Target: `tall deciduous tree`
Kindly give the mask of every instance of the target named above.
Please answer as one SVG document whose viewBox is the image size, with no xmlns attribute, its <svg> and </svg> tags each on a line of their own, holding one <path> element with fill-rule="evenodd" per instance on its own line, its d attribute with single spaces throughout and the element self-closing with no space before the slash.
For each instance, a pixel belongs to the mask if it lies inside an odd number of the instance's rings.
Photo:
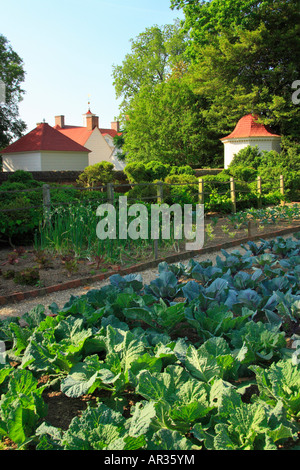
<svg viewBox="0 0 300 470">
<path fill-rule="evenodd" d="M 190 69 L 191 82 L 195 92 L 203 94 L 210 102 L 208 117 L 212 126 L 218 126 L 223 133 L 232 128 L 233 122 L 244 113 L 253 111 L 259 113 L 264 124 L 271 124 L 277 132 L 299 138 L 300 117 L 299 109 L 292 101 L 292 83 L 300 77 L 300 17 L 299 0 L 211 0 L 206 2 L 198 0 L 171 0 L 172 7 L 183 8 L 185 15 L 185 28 L 190 31 L 191 40 L 188 50 L 193 65 Z"/>
<path fill-rule="evenodd" d="M 5 99 L 0 104 L 0 149 L 6 147 L 14 137 L 20 137 L 26 128 L 26 124 L 19 118 L 19 110 L 18 106 L 24 92 L 21 86 L 25 76 L 22 59 L 19 56 L 12 48 L 7 39 L 2 35 L 0 35 L 0 80 L 5 86 Z"/>
<path fill-rule="evenodd" d="M 116 93 L 117 98 L 123 97 L 123 101 L 121 105 L 122 110 L 124 111 L 132 99 L 139 91 L 144 86 L 148 86 L 153 87 L 158 84 L 164 82 L 173 69 L 180 62 L 182 62 L 186 44 L 186 36 L 181 29 L 179 22 L 175 21 L 173 24 L 160 27 L 156 25 L 148 28 L 134 39 L 131 39 L 131 52 L 126 55 L 121 65 L 113 65 L 113 76 Z"/>
<path fill-rule="evenodd" d="M 205 101 L 199 96 L 195 95 L 185 81 L 173 77 L 169 80 L 154 87 L 144 86 L 132 101 L 129 111 L 129 119 L 126 125 L 126 135 L 123 150 L 126 154 L 126 160 L 146 162 L 156 160 L 169 164 L 207 166 L 220 164 L 219 158 L 214 158 L 218 153 L 219 142 L 215 135 L 206 125 L 203 111 L 206 107 Z"/>
</svg>

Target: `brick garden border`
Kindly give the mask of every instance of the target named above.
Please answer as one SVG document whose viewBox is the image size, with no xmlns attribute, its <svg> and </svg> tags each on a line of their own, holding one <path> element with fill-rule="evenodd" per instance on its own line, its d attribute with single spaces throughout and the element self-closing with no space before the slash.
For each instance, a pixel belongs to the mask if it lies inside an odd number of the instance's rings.
<svg viewBox="0 0 300 470">
<path fill-rule="evenodd" d="M 106 280 L 108 278 L 112 275 L 117 273 L 123 276 L 129 274 L 139 272 L 157 267 L 159 263 L 165 261 L 169 264 L 174 263 L 197 256 L 234 247 L 252 241 L 277 237 L 283 235 L 294 233 L 300 230 L 300 225 L 292 227 L 290 227 L 270 233 L 257 235 L 243 238 L 238 240 L 234 240 L 197 250 L 186 251 L 147 262 L 138 264 L 127 268 L 109 271 L 108 272 L 73 280 L 60 284 L 32 290 L 31 291 L 14 293 L 6 296 L 0 296 L 0 306 L 32 299 L 56 292 L 77 288 L 94 282 Z"/>
</svg>

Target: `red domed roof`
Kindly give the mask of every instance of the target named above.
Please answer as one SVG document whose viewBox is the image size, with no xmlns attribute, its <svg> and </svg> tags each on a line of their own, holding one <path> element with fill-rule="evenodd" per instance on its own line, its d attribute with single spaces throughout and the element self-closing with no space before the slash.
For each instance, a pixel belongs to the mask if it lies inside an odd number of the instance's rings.
<svg viewBox="0 0 300 470">
<path fill-rule="evenodd" d="M 279 135 L 272 133 L 271 129 L 266 126 L 262 124 L 257 122 L 258 117 L 252 114 L 248 114 L 240 119 L 237 124 L 233 132 L 227 136 L 222 138 L 221 141 L 229 139 L 241 138 L 254 137 L 280 137 Z"/>
</svg>

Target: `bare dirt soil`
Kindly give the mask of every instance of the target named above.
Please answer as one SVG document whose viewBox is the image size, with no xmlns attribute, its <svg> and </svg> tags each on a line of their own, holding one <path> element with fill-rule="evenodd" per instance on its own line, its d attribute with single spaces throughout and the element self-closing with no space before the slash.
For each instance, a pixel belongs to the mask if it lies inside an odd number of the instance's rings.
<svg viewBox="0 0 300 470">
<path fill-rule="evenodd" d="M 36 251 L 32 246 L 22 247 L 18 246 L 14 248 L 6 246 L 0 246 L 0 296 L 5 296 L 10 294 L 29 291 L 64 283 L 71 280 L 86 278 L 109 271 L 117 271 L 121 268 L 127 267 L 155 259 L 152 247 L 131 253 L 131 257 L 127 259 L 123 257 L 119 264 L 111 264 L 104 261 L 105 253 L 101 254 L 99 258 L 91 259 L 77 259 L 72 253 L 63 256 L 45 251 Z M 207 218 L 205 223 L 206 233 L 204 247 L 211 247 L 231 241 L 238 241 L 248 236 L 260 236 L 271 235 L 276 231 L 299 226 L 299 221 L 290 222 L 280 221 L 275 224 L 262 226 L 257 223 L 251 222 L 251 227 L 236 229 L 230 224 L 226 218 L 219 218 L 216 224 L 214 218 Z M 185 251 L 185 242 L 177 243 L 159 246 L 158 257 L 162 258 Z"/>
</svg>

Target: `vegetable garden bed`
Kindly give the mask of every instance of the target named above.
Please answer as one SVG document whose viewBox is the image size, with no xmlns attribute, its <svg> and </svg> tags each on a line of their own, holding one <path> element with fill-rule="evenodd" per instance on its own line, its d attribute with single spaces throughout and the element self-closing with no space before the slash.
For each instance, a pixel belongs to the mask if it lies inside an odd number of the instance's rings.
<svg viewBox="0 0 300 470">
<path fill-rule="evenodd" d="M 30 292 L 34 289 L 41 290 L 46 287 L 67 283 L 72 280 L 92 278 L 96 275 L 126 268 L 133 267 L 138 264 L 154 260 L 153 249 L 153 243 L 146 241 L 132 241 L 128 242 L 128 249 L 121 254 L 119 252 L 112 260 L 105 249 L 99 252 L 79 255 L 75 252 L 58 249 L 43 248 L 36 246 L 9 248 L 5 247 L 0 250 L 0 296 L 6 296 L 16 293 Z M 255 237 L 259 236 L 263 237 L 285 229 L 291 229 L 299 227 L 300 213 L 300 204 L 294 204 L 267 209 L 255 210 L 250 210 L 226 216 L 215 215 L 211 214 L 205 218 L 205 248 L 212 248 L 217 245 L 221 245 L 229 241 L 236 242 L 248 236 Z M 185 250 L 185 241 L 175 241 L 171 243 L 163 241 L 159 243 L 158 257 L 162 258 L 181 253 Z M 118 245 L 118 240 L 112 240 L 112 244 Z M 61 235 L 60 239 L 64 240 L 65 236 Z M 80 222 L 77 223 L 80 232 Z"/>
<path fill-rule="evenodd" d="M 0 322 L 0 338 L 6 349 L 0 360 L 0 432 L 3 448 L 81 450 L 186 450 L 225 449 L 240 450 L 299 449 L 300 385 L 299 347 L 300 333 L 300 298 L 299 283 L 300 235 L 295 233 L 295 238 L 277 238 L 267 241 L 251 242 L 230 254 L 223 250 L 224 259 L 217 257 L 215 264 L 190 260 L 187 265 L 160 263 L 156 280 L 145 286 L 139 273 L 126 276 L 113 275 L 108 285 L 79 297 L 71 296 L 69 302 L 61 309 L 55 303 L 50 306 L 51 315 L 45 314 L 45 306 L 39 305 L 21 318 L 10 318 Z"/>
</svg>

